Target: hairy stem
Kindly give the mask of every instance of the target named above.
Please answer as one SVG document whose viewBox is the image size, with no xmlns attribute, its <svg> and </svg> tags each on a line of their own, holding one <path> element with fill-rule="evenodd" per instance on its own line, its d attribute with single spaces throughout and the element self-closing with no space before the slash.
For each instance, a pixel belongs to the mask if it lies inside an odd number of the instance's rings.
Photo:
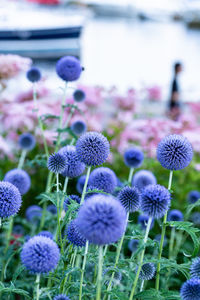
<svg viewBox="0 0 200 300">
<path fill-rule="evenodd" d="M 39 283 L 40 285 L 40 274 L 37 274 L 36 277 L 35 285 L 36 291 L 36 298 L 34 299 L 39 300 L 40 294 Z"/>
<path fill-rule="evenodd" d="M 82 290 L 84 275 L 86 263 L 87 258 L 88 248 L 89 243 L 87 240 L 86 243 L 85 249 L 83 262 L 81 272 L 80 286 L 79 295 L 79 300 L 82 300 Z"/>
<path fill-rule="evenodd" d="M 130 168 L 128 180 L 128 185 L 131 185 L 132 181 L 133 174 L 134 172 L 134 168 Z"/>
<path fill-rule="evenodd" d="M 99 253 L 98 268 L 97 284 L 96 299 L 97 300 L 101 300 L 101 289 L 102 279 L 102 275 L 103 259 L 103 246 L 99 246 Z"/>
<path fill-rule="evenodd" d="M 82 193 L 81 200 L 80 204 L 82 204 L 84 200 L 85 196 L 88 183 L 90 173 L 91 169 L 91 167 L 88 167 L 85 181 L 84 186 Z"/>
<path fill-rule="evenodd" d="M 23 167 L 27 152 L 27 150 L 23 149 L 25 150 L 22 150 L 18 165 L 18 169 L 22 169 Z"/>
</svg>

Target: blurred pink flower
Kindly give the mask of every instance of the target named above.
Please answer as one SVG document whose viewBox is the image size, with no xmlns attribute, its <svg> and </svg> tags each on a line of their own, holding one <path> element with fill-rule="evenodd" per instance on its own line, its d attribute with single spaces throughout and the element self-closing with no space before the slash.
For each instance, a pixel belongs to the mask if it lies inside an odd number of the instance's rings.
<svg viewBox="0 0 200 300">
<path fill-rule="evenodd" d="M 16 55 L 6 54 L 8 55 L 1 54 L 0 57 L 0 79 L 8 79 L 13 77 L 17 75 L 22 71 L 27 71 L 30 66 L 32 62 L 30 58 L 26 58 Z"/>
</svg>

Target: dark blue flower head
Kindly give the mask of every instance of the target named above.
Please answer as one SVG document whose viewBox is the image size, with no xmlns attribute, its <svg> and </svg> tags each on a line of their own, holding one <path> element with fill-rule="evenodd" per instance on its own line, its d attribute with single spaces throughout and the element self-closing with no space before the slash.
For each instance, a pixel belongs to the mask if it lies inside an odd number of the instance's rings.
<svg viewBox="0 0 200 300">
<path fill-rule="evenodd" d="M 42 231 L 38 233 L 37 236 L 42 236 L 47 237 L 53 240 L 53 236 L 51 232 L 47 231 Z"/>
<path fill-rule="evenodd" d="M 16 225 L 14 225 L 13 228 L 13 233 L 16 234 L 23 235 L 25 230 L 24 231 L 24 227 L 22 225 L 18 224 Z"/>
<path fill-rule="evenodd" d="M 29 239 L 24 245 L 22 249 L 21 256 L 21 260 L 23 264 L 27 269 L 33 273 L 47 273 L 54 270 L 56 267 L 58 263 L 60 257 L 60 253 L 59 249 L 57 245 L 54 241 L 47 237 L 41 236 L 36 236 L 34 237 Z"/>
<path fill-rule="evenodd" d="M 181 298 L 183 300 L 199 300 L 200 298 L 200 279 L 193 278 L 188 280 L 182 285 L 180 292 Z"/>
<path fill-rule="evenodd" d="M 20 135 L 19 138 L 18 142 L 21 149 L 29 151 L 33 149 L 35 146 L 36 142 L 35 138 L 32 134 L 28 133 L 24 133 Z"/>
<path fill-rule="evenodd" d="M 194 212 L 191 216 L 191 220 L 195 225 L 199 226 L 200 224 L 200 213 L 198 212 Z"/>
<path fill-rule="evenodd" d="M 80 204 L 81 198 L 77 195 L 70 195 L 66 197 L 64 201 L 63 207 L 66 213 L 67 209 L 68 211 L 68 206 L 70 205 L 71 201 L 71 200 L 75 201 Z"/>
<path fill-rule="evenodd" d="M 40 81 L 41 77 L 41 73 L 39 69 L 40 68 L 35 67 L 31 67 L 27 72 L 26 75 L 28 80 L 33 83 L 36 82 Z"/>
<path fill-rule="evenodd" d="M 146 230 L 146 228 L 149 218 L 147 215 L 139 215 L 138 218 L 138 224 L 140 224 L 142 229 L 145 230 Z M 154 225 L 154 218 L 151 223 L 151 225 L 150 229 L 152 229 Z"/>
<path fill-rule="evenodd" d="M 146 187 L 148 185 L 152 184 L 156 184 L 157 182 L 156 178 L 152 172 L 147 170 L 140 170 L 134 174 L 132 182 L 132 186 L 136 186 L 140 191 Z"/>
<path fill-rule="evenodd" d="M 88 166 L 97 166 L 103 164 L 107 159 L 110 152 L 110 148 L 108 140 L 101 133 L 95 132 L 88 132 L 84 134 L 78 139 L 76 146 L 77 152 L 80 160 L 86 164 Z"/>
<path fill-rule="evenodd" d="M 99 167 L 91 172 L 89 179 L 88 185 L 103 191 L 107 193 L 113 193 L 115 189 L 117 186 L 117 178 L 114 172 L 110 169 L 106 167 Z"/>
<path fill-rule="evenodd" d="M 82 194 L 83 188 L 85 183 L 86 175 L 82 175 L 80 178 L 79 177 L 76 185 L 76 188 L 78 192 L 78 193 Z"/>
<path fill-rule="evenodd" d="M 56 66 L 56 71 L 58 76 L 62 79 L 67 82 L 69 81 L 73 81 L 77 80 L 80 76 L 82 71 L 82 68 L 79 60 L 76 58 L 72 56 L 64 56 L 57 61 Z"/>
<path fill-rule="evenodd" d="M 110 277 L 112 276 L 113 271 L 114 271 L 112 267 L 108 267 L 110 268 L 107 268 L 103 270 L 103 274 L 102 274 L 103 276 L 106 280 L 104 282 L 105 285 L 108 286 L 110 281 Z M 119 285 L 122 279 L 122 275 L 121 272 L 116 272 L 115 271 L 114 276 L 112 283 L 112 287 L 113 286 Z M 106 278 L 107 276 L 107 280 Z"/>
<path fill-rule="evenodd" d="M 66 168 L 67 162 L 66 156 L 63 155 L 59 153 L 54 153 L 49 156 L 48 163 L 48 168 L 51 172 L 56 173 L 60 173 L 64 172 Z"/>
<path fill-rule="evenodd" d="M 56 215 L 57 213 L 57 209 L 55 205 L 52 204 L 47 206 L 47 212 L 48 210 L 51 214 Z"/>
<path fill-rule="evenodd" d="M 80 176 L 85 170 L 85 164 L 82 162 L 80 160 L 77 153 L 76 148 L 75 146 L 65 146 L 58 151 L 58 153 L 62 155 L 66 158 L 66 162 L 64 171 L 62 171 L 62 176 L 72 178 Z"/>
<path fill-rule="evenodd" d="M 55 300 L 70 300 L 70 298 L 63 294 L 61 294 L 56 296 L 52 299 Z"/>
<path fill-rule="evenodd" d="M 15 215 L 19 210 L 21 206 L 22 202 L 21 195 L 18 189 L 12 184 L 8 182 L 0 182 L 0 217 L 2 218 L 6 218 Z"/>
<path fill-rule="evenodd" d="M 196 257 L 198 258 L 195 258 L 192 262 L 190 269 L 190 273 L 192 278 L 196 278 L 200 279 L 200 257 Z"/>
<path fill-rule="evenodd" d="M 111 196 L 105 196 L 102 194 L 91 196 L 87 201 L 86 200 L 80 208 L 77 216 L 76 223 L 80 232 L 89 242 L 97 245 L 101 245 L 110 244 L 117 241 L 123 234 L 125 230 L 126 226 L 126 213 L 121 203 Z"/>
<path fill-rule="evenodd" d="M 120 191 L 117 197 L 118 199 L 126 210 L 128 212 L 133 212 L 138 210 L 140 206 L 141 196 L 139 191 L 136 187 L 132 187 L 126 186 Z"/>
<path fill-rule="evenodd" d="M 144 265 L 143 263 L 139 276 L 139 278 L 143 280 L 151 280 L 155 275 L 155 265 L 152 263 L 145 263 Z"/>
<path fill-rule="evenodd" d="M 19 169 L 14 169 L 9 171 L 5 174 L 4 181 L 12 183 L 15 187 L 16 186 L 21 194 L 22 195 L 26 194 L 30 188 L 31 184 L 31 182 L 30 177 L 26 171 Z"/>
<path fill-rule="evenodd" d="M 190 143 L 186 138 L 181 135 L 174 134 L 168 136 L 161 140 L 162 141 L 158 144 L 157 153 L 157 158 L 161 165 L 165 168 L 169 170 L 179 170 L 183 169 L 189 165 L 193 157 L 193 151 L 192 147 Z"/>
<path fill-rule="evenodd" d="M 169 211 L 168 217 L 168 221 L 183 221 L 184 218 L 182 212 L 178 210 L 174 209 L 174 210 Z"/>
<path fill-rule="evenodd" d="M 171 201 L 171 197 L 170 193 L 164 186 L 158 185 L 148 185 L 142 192 L 141 205 L 141 209 L 147 216 L 155 218 L 159 218 L 163 217 L 169 208 Z"/>
<path fill-rule="evenodd" d="M 65 232 L 70 243 L 74 246 L 80 247 L 84 247 L 86 243 L 86 240 L 79 231 L 79 230 L 76 224 L 76 220 L 72 220 L 67 227 Z"/>
<path fill-rule="evenodd" d="M 124 156 L 124 161 L 126 165 L 130 168 L 136 168 L 141 166 L 144 159 L 144 155 L 143 153 L 140 149 L 133 147 L 125 151 Z"/>
<path fill-rule="evenodd" d="M 190 191 L 188 195 L 188 202 L 192 204 L 196 202 L 200 199 L 200 192 L 195 190 L 191 191 Z"/>
<path fill-rule="evenodd" d="M 83 102 L 85 100 L 86 96 L 84 91 L 79 89 L 75 90 L 75 92 L 73 93 L 73 97 L 76 102 Z"/>
<path fill-rule="evenodd" d="M 139 240 L 135 239 L 131 239 L 128 244 L 128 248 L 131 252 L 135 253 L 133 252 L 136 252 L 137 248 L 138 250 Z"/>
<path fill-rule="evenodd" d="M 85 122 L 80 120 L 73 122 L 70 128 L 72 132 L 76 135 L 80 135 L 86 132 L 87 130 L 87 126 Z"/>
<path fill-rule="evenodd" d="M 29 222 L 33 222 L 37 221 L 41 218 L 42 214 L 42 208 L 40 206 L 36 205 L 32 205 L 28 207 L 25 213 L 26 218 Z"/>
</svg>

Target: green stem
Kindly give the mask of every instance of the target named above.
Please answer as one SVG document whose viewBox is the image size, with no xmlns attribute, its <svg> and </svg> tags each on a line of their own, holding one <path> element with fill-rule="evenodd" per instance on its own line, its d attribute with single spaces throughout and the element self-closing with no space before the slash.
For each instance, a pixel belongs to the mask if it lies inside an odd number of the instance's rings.
<svg viewBox="0 0 200 300">
<path fill-rule="evenodd" d="M 149 217 L 148 223 L 146 229 L 146 231 L 144 239 L 144 249 L 142 251 L 140 258 L 138 267 L 137 271 L 133 285 L 129 300 L 132 300 L 135 293 L 135 291 L 139 277 L 139 276 L 142 266 L 144 258 L 145 251 L 146 249 L 146 245 L 150 229 L 150 228 L 152 221 L 152 217 Z"/>
<path fill-rule="evenodd" d="M 23 149 L 19 160 L 18 167 L 18 169 L 22 169 L 22 167 L 23 167 L 27 152 L 28 151 L 24 149 L 24 151 Z"/>
<path fill-rule="evenodd" d="M 132 181 L 133 174 L 134 172 L 134 168 L 130 168 L 128 180 L 128 185 L 131 185 Z"/>
<path fill-rule="evenodd" d="M 99 253 L 98 268 L 97 286 L 96 296 L 96 300 L 101 300 L 101 289 L 102 279 L 102 275 L 103 259 L 103 246 L 99 246 Z"/>
<path fill-rule="evenodd" d="M 82 291 L 83 281 L 85 269 L 87 256 L 88 251 L 88 247 L 89 243 L 87 240 L 86 243 L 84 255 L 83 263 L 81 271 L 80 287 L 79 296 L 79 300 L 82 300 Z"/>
<path fill-rule="evenodd" d="M 8 230 L 6 240 L 6 244 L 4 252 L 6 254 L 8 249 L 10 240 L 13 227 L 14 220 L 13 217 L 10 217 L 9 227 Z"/>
<path fill-rule="evenodd" d="M 36 277 L 35 285 L 36 287 L 36 298 L 34 299 L 39 300 L 40 294 L 39 283 L 40 285 L 40 274 L 37 274 Z"/>
<path fill-rule="evenodd" d="M 72 107 L 70 111 L 69 115 L 66 121 L 64 128 L 67 128 L 70 121 L 73 115 L 75 109 Z"/>
<path fill-rule="evenodd" d="M 169 247 L 169 259 L 172 258 L 173 254 L 173 249 L 175 237 L 175 227 L 172 227 L 171 230 L 170 240 Z"/>
<path fill-rule="evenodd" d="M 74 144 L 76 140 L 77 139 L 73 138 L 72 139 L 70 143 L 70 145 L 74 145 Z"/>
<path fill-rule="evenodd" d="M 59 189 L 59 173 L 56 174 L 56 178 L 57 194 L 57 224 L 56 239 L 56 243 L 58 243 L 59 238 L 60 240 L 61 252 L 62 255 L 64 255 L 64 250 L 63 248 L 62 237 L 60 223 L 60 216 L 62 208 L 63 207 L 60 207 Z"/>
<path fill-rule="evenodd" d="M 142 280 L 140 290 L 140 292 L 142 292 L 144 285 L 144 280 Z"/>
<path fill-rule="evenodd" d="M 69 179 L 67 176 L 65 179 L 63 191 L 63 194 L 67 193 L 66 192 Z M 63 195 L 61 203 L 60 211 L 59 216 L 59 218 L 61 218 L 61 214 L 63 209 L 64 199 L 65 201 L 65 195 Z"/>
<path fill-rule="evenodd" d="M 91 169 L 91 166 L 89 166 L 87 170 L 86 178 L 85 181 L 83 190 L 81 198 L 81 200 L 80 204 L 82 204 L 84 200 L 86 192 L 88 182 Z"/>
<path fill-rule="evenodd" d="M 158 257 L 157 271 L 156 276 L 156 284 L 155 286 L 156 290 L 159 290 L 160 273 L 161 263 L 160 265 L 160 260 L 162 256 L 162 253 L 164 240 L 166 229 L 167 215 L 167 211 L 164 217 L 161 235 L 161 237 L 159 250 Z M 172 183 L 173 172 L 171 169 L 170 172 L 168 185 L 168 189 L 170 192 Z"/>
</svg>

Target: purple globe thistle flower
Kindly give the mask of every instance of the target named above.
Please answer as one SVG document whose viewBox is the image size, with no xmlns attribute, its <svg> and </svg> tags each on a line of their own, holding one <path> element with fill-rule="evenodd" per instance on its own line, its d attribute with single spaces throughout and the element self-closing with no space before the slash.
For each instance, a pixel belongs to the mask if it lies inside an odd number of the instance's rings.
<svg viewBox="0 0 200 300">
<path fill-rule="evenodd" d="M 15 215 L 19 210 L 21 206 L 22 202 L 21 195 L 18 189 L 12 184 L 8 182 L 0 182 L 0 217 L 2 218 L 6 218 Z"/>
<path fill-rule="evenodd" d="M 160 243 L 161 238 L 161 234 L 157 234 L 155 237 L 155 240 L 159 242 Z M 167 246 L 167 240 L 166 235 L 164 238 L 163 247 Z"/>
<path fill-rule="evenodd" d="M 117 241 L 124 233 L 127 224 L 126 219 L 126 213 L 121 203 L 111 196 L 105 196 L 101 194 L 90 197 L 87 201 L 85 201 L 79 210 L 76 222 L 78 229 L 83 236 L 91 243 L 98 245 L 110 244 Z"/>
<path fill-rule="evenodd" d="M 86 175 L 82 175 L 80 178 L 79 177 L 76 185 L 76 188 L 78 192 L 78 193 L 82 194 L 83 188 L 85 183 Z"/>
<path fill-rule="evenodd" d="M 155 265 L 152 263 L 145 263 L 144 265 L 143 263 L 139 276 L 139 278 L 143 280 L 151 280 L 155 275 L 155 270 L 156 272 Z"/>
<path fill-rule="evenodd" d="M 37 236 L 43 236 L 51 239 L 52 240 L 53 240 L 53 236 L 51 232 L 47 231 L 42 231 L 38 233 Z"/>
<path fill-rule="evenodd" d="M 32 205 L 28 207 L 25 213 L 25 214 L 27 221 L 32 222 L 37 221 L 41 218 L 42 214 L 42 208 L 37 205 Z"/>
<path fill-rule="evenodd" d="M 23 134 L 19 136 L 19 138 L 18 143 L 21 149 L 29 151 L 33 149 L 35 146 L 36 142 L 35 138 L 32 134 L 28 133 L 23 133 Z"/>
<path fill-rule="evenodd" d="M 40 68 L 35 67 L 31 67 L 27 72 L 26 75 L 28 80 L 33 83 L 36 82 L 40 81 L 41 77 L 41 73 L 39 69 Z"/>
<path fill-rule="evenodd" d="M 195 225 L 199 226 L 200 224 L 200 213 L 198 212 L 194 212 L 191 216 L 191 220 Z"/>
<path fill-rule="evenodd" d="M 61 294 L 56 296 L 52 299 L 55 300 L 70 300 L 70 298 L 63 294 Z"/>
<path fill-rule="evenodd" d="M 128 244 L 128 248 L 131 252 L 135 253 L 133 252 L 136 252 L 137 248 L 138 250 L 139 240 L 135 239 L 131 239 Z"/>
<path fill-rule="evenodd" d="M 117 186 L 117 178 L 114 172 L 110 169 L 106 167 L 101 167 L 92 171 L 90 175 L 88 185 L 103 191 L 107 193 L 113 193 L 115 189 Z"/>
<path fill-rule="evenodd" d="M 186 138 L 181 135 L 179 135 L 173 134 L 168 136 L 161 140 L 162 141 L 158 144 L 157 153 L 157 158 L 161 165 L 165 168 L 169 170 L 179 170 L 183 169 L 189 165 L 193 157 L 193 151 L 192 147 L 190 143 Z"/>
<path fill-rule="evenodd" d="M 150 217 L 156 218 L 160 218 L 163 217 L 169 208 L 171 201 L 171 197 L 170 193 L 164 186 L 158 185 L 149 185 L 142 191 L 141 204 L 141 209 L 144 213 Z"/>
<path fill-rule="evenodd" d="M 64 56 L 57 61 L 56 66 L 56 71 L 58 76 L 62 79 L 67 82 L 69 81 L 73 81 L 77 80 L 80 76 L 82 71 L 82 68 L 79 60 L 76 58 L 72 56 Z"/>
<path fill-rule="evenodd" d="M 26 194 L 30 188 L 31 184 L 31 182 L 30 177 L 26 171 L 19 169 L 14 169 L 9 171 L 5 174 L 4 181 L 12 183 L 15 187 L 17 187 L 19 191 L 21 194 L 22 195 Z"/>
<path fill-rule="evenodd" d="M 54 241 L 47 237 L 41 236 L 35 236 L 27 241 L 24 245 L 22 249 L 21 256 L 21 260 L 23 264 L 27 269 L 33 273 L 47 273 L 54 270 L 56 267 L 58 263 L 60 257 L 60 253 L 59 249 L 57 245 Z"/>
<path fill-rule="evenodd" d="M 79 204 L 80 204 L 81 198 L 77 195 L 70 195 L 66 197 L 63 204 L 63 209 L 64 207 L 65 213 L 68 209 L 69 204 L 70 206 L 71 200 L 75 201 Z"/>
<path fill-rule="evenodd" d="M 65 232 L 70 243 L 74 246 L 80 247 L 84 247 L 86 243 L 86 240 L 79 231 L 79 229 L 76 224 L 76 220 L 72 220 L 67 227 Z"/>
<path fill-rule="evenodd" d="M 188 280 L 182 285 L 180 292 L 181 298 L 183 300 L 199 300 L 200 298 L 200 279 L 193 278 Z"/>
<path fill-rule="evenodd" d="M 97 166 L 103 164 L 107 159 L 110 152 L 110 148 L 108 140 L 101 133 L 95 132 L 88 132 L 84 134 L 78 139 L 76 146 L 77 152 L 80 160 L 86 164 L 88 166 Z"/>
<path fill-rule="evenodd" d="M 85 122 L 80 120 L 73 122 L 70 128 L 72 132 L 76 135 L 80 135 L 86 132 L 87 130 L 87 126 Z"/>
<path fill-rule="evenodd" d="M 182 212 L 178 210 L 174 209 L 174 210 L 169 211 L 168 217 L 168 221 L 183 221 L 184 218 Z"/>
<path fill-rule="evenodd" d="M 62 176 L 72 178 L 80 176 L 85 170 L 85 164 L 82 162 L 80 160 L 77 153 L 76 148 L 75 146 L 65 146 L 58 151 L 58 153 L 62 155 L 66 158 L 66 162 L 64 171 L 62 171 Z"/>
<path fill-rule="evenodd" d="M 192 204 L 193 204 L 199 200 L 200 198 L 200 192 L 195 190 L 191 191 L 190 191 L 188 195 L 188 202 Z"/>
<path fill-rule="evenodd" d="M 134 174 L 132 182 L 132 186 L 136 186 L 140 191 L 146 187 L 147 186 L 151 184 L 156 184 L 157 182 L 156 178 L 152 172 L 147 170 L 140 170 Z"/>
<path fill-rule="evenodd" d="M 16 225 L 14 225 L 13 228 L 13 233 L 16 234 L 23 235 L 24 233 L 24 227 L 22 225 L 18 224 Z"/>
<path fill-rule="evenodd" d="M 75 90 L 75 92 L 73 93 L 73 97 L 76 102 L 83 102 L 85 100 L 86 96 L 84 91 L 79 89 Z"/>
<path fill-rule="evenodd" d="M 196 278 L 200 279 L 200 257 L 196 257 L 198 258 L 195 258 L 192 262 L 190 269 L 190 273 L 192 278 Z"/>
<path fill-rule="evenodd" d="M 47 212 L 48 210 L 51 214 L 56 215 L 57 213 L 57 209 L 55 205 L 52 204 L 47 206 Z"/>
<path fill-rule="evenodd" d="M 59 153 L 54 153 L 49 156 L 48 163 L 48 168 L 51 172 L 56 173 L 60 173 L 64 172 L 65 169 L 67 164 L 67 160 L 65 156 Z"/>
<path fill-rule="evenodd" d="M 104 283 L 107 287 L 108 286 L 110 281 L 110 277 L 111 277 L 113 272 L 113 268 L 111 267 L 104 269 L 103 272 L 103 277 L 107 277 L 108 275 L 108 279 L 104 281 Z M 114 276 L 112 283 L 112 287 L 113 286 L 119 285 L 122 279 L 122 275 L 121 272 L 116 272 L 115 271 Z"/>
<path fill-rule="evenodd" d="M 147 215 L 140 215 L 138 216 L 138 220 L 137 220 L 139 225 L 140 225 L 143 230 L 146 230 L 147 225 L 149 218 Z M 152 229 L 154 225 L 154 220 L 152 220 L 151 224 L 150 229 Z"/>
<path fill-rule="evenodd" d="M 144 155 L 142 151 L 140 149 L 132 147 L 125 151 L 124 156 L 124 161 L 126 165 L 130 168 L 136 168 L 141 166 L 144 159 Z"/>
<path fill-rule="evenodd" d="M 132 187 L 126 186 L 120 191 L 117 197 L 120 202 L 126 210 L 128 212 L 133 212 L 138 210 L 140 206 L 141 196 L 139 191 L 136 187 Z"/>
</svg>

